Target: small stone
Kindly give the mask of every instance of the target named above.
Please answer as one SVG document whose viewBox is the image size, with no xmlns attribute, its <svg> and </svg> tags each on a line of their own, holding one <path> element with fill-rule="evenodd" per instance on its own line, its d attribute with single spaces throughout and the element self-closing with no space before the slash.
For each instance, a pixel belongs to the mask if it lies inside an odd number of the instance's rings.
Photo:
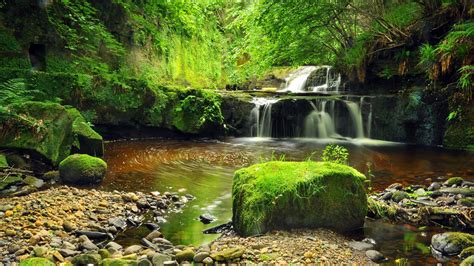
<svg viewBox="0 0 474 266">
<path fill-rule="evenodd" d="M 169 261 L 171 261 L 171 257 L 167 255 L 158 253 L 154 255 L 153 254 L 152 261 L 153 265 L 164 265 L 164 262 Z"/>
<path fill-rule="evenodd" d="M 199 216 L 200 221 L 204 224 L 208 224 L 212 222 L 216 219 L 215 217 L 209 214 L 203 214 Z"/>
<path fill-rule="evenodd" d="M 76 226 L 71 222 L 67 221 L 64 221 L 62 227 L 63 225 L 63 229 L 67 232 L 71 232 L 75 230 L 76 230 Z"/>
<path fill-rule="evenodd" d="M 384 261 L 385 259 L 384 255 L 378 251 L 374 250 L 367 250 L 366 252 L 366 256 L 374 262 L 377 263 Z"/>
<path fill-rule="evenodd" d="M 44 257 L 48 251 L 45 247 L 35 247 L 33 250 L 34 255 L 37 257 Z"/>
<path fill-rule="evenodd" d="M 395 191 L 392 196 L 392 200 L 397 203 L 403 200 L 404 199 L 408 199 L 409 197 L 408 193 L 407 193 L 403 191 Z"/>
<path fill-rule="evenodd" d="M 138 262 L 138 265 L 136 266 L 153 266 L 152 261 L 151 263 L 148 259 L 144 258 L 142 260 L 141 258 Z"/>
<path fill-rule="evenodd" d="M 161 232 L 154 230 L 156 231 L 153 231 L 146 236 L 145 238 L 150 241 L 152 241 L 157 238 L 160 238 L 162 234 L 161 233 Z"/>
<path fill-rule="evenodd" d="M 197 263 L 203 262 L 204 259 L 210 256 L 210 253 L 208 252 L 200 252 L 198 253 L 194 256 L 193 261 Z"/>
<path fill-rule="evenodd" d="M 432 191 L 437 190 L 441 188 L 441 184 L 437 182 L 432 182 L 434 183 L 431 183 L 429 187 L 427 189 L 428 191 Z"/>
<path fill-rule="evenodd" d="M 123 247 L 119 244 L 115 242 L 111 241 L 112 242 L 107 243 L 107 245 L 105 246 L 107 249 L 112 248 L 116 250 L 121 250 Z"/>
<path fill-rule="evenodd" d="M 360 251 L 364 251 L 369 250 L 374 248 L 374 245 L 372 244 L 360 241 L 352 241 L 348 243 L 349 247 L 351 247 L 353 249 Z"/>
<path fill-rule="evenodd" d="M 210 257 L 205 258 L 202 262 L 203 264 L 208 265 L 213 264 L 213 259 Z"/>
<path fill-rule="evenodd" d="M 110 252 L 108 251 L 110 250 L 104 249 L 100 249 L 98 252 L 102 259 L 110 258 L 111 256 Z"/>
<path fill-rule="evenodd" d="M 194 255 L 195 257 L 195 252 L 191 249 L 189 248 L 182 251 L 178 252 L 177 252 L 176 256 L 176 260 L 179 262 L 183 262 L 185 261 L 189 262 L 193 261 Z"/>
<path fill-rule="evenodd" d="M 127 247 L 124 251 L 124 255 L 126 255 L 135 254 L 139 252 L 143 249 L 142 246 L 138 245 L 134 245 Z"/>
<path fill-rule="evenodd" d="M 13 211 L 9 210 L 5 212 L 5 217 L 11 217 L 13 215 Z"/>
<path fill-rule="evenodd" d="M 90 264 L 95 265 L 99 265 L 101 260 L 101 258 L 99 254 L 82 254 L 74 257 L 73 258 L 71 261 L 74 265 L 88 265 Z"/>
<path fill-rule="evenodd" d="M 16 231 L 11 229 L 7 229 L 6 231 L 5 229 L 5 234 L 8 236 L 15 236 L 16 235 Z"/>
<path fill-rule="evenodd" d="M 81 247 L 82 249 L 91 250 L 97 250 L 99 249 L 94 243 L 89 240 L 87 240 L 81 243 Z"/>
</svg>

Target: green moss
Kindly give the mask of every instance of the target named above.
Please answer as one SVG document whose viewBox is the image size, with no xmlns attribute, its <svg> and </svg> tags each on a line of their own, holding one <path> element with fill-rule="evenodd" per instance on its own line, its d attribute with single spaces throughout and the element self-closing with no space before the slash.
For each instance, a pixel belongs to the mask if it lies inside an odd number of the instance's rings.
<svg viewBox="0 0 474 266">
<path fill-rule="evenodd" d="M 445 181 L 446 185 L 450 186 L 455 185 L 461 185 L 463 183 L 464 179 L 461 177 L 453 177 L 449 178 L 446 182 Z"/>
<path fill-rule="evenodd" d="M 474 207 L 474 198 L 470 197 L 466 198 L 462 198 L 458 200 L 458 204 L 463 206 L 470 207 Z"/>
<path fill-rule="evenodd" d="M 474 255 L 474 246 L 473 246 L 463 249 L 461 253 L 460 252 L 460 257 L 462 258 L 466 258 Z"/>
<path fill-rule="evenodd" d="M 68 157 L 59 164 L 59 170 L 60 176 L 63 181 L 67 183 L 80 184 L 86 184 L 97 183 L 101 181 L 104 177 L 107 169 L 107 165 L 104 161 L 99 158 L 93 157 L 89 155 L 83 154 L 75 154 Z"/>
<path fill-rule="evenodd" d="M 280 257 L 279 253 L 266 253 L 264 254 L 260 254 L 259 256 L 259 260 L 264 262 L 266 261 L 270 261 L 275 260 L 279 257 Z"/>
<path fill-rule="evenodd" d="M 259 234 L 272 229 L 302 227 L 326 227 L 342 231 L 355 228 L 362 225 L 367 211 L 367 199 L 363 186 L 364 176 L 356 170 L 348 166 L 333 163 L 311 162 L 279 162 L 275 161 L 251 166 L 237 171 L 234 176 L 233 187 L 233 221 L 235 230 L 244 235 L 250 235 Z"/>
<path fill-rule="evenodd" d="M 2 190 L 8 187 L 8 186 L 22 182 L 22 178 L 20 176 L 14 175 L 10 175 L 5 178 L 2 178 L 0 181 L 0 190 Z"/>
<path fill-rule="evenodd" d="M 407 192 L 401 191 L 395 191 L 394 193 L 393 191 L 392 200 L 395 202 L 399 202 L 404 199 L 410 198 L 410 196 Z"/>
<path fill-rule="evenodd" d="M 472 255 L 462 261 L 460 265 L 461 266 L 470 266 L 474 265 L 474 255 Z"/>
<path fill-rule="evenodd" d="M 11 32 L 10 32 L 6 29 L 0 26 L 0 51 L 5 52 L 20 52 L 21 50 L 21 46 Z"/>
<path fill-rule="evenodd" d="M 73 120 L 72 131 L 74 135 L 73 147 L 75 151 L 79 153 L 88 154 L 93 156 L 102 157 L 104 152 L 103 140 L 102 136 L 92 129 L 78 110 L 74 108 L 67 108 L 68 113 L 70 114 Z"/>
<path fill-rule="evenodd" d="M 20 262 L 20 266 L 55 266 L 55 263 L 45 258 L 38 258 L 34 257 L 36 258 L 30 258 L 23 260 Z"/>
<path fill-rule="evenodd" d="M 80 254 L 82 255 L 77 255 L 74 257 L 73 257 L 71 261 L 74 265 L 79 266 L 84 266 L 92 264 L 93 265 L 100 265 L 101 258 L 99 254 Z"/>
<path fill-rule="evenodd" d="M 9 167 L 6 156 L 2 154 L 0 154 L 0 168 L 2 168 Z"/>
<path fill-rule="evenodd" d="M 10 110 L 17 115 L 10 118 L 4 123 L 0 127 L 3 133 L 0 137 L 0 147 L 9 148 L 33 150 L 44 156 L 48 160 L 55 165 L 67 156 L 70 152 L 72 140 L 72 120 L 63 106 L 54 103 L 34 102 L 26 102 L 14 104 L 9 106 Z"/>
<path fill-rule="evenodd" d="M 116 259 L 112 259 L 108 258 L 102 261 L 100 265 L 103 266 L 137 266 L 139 262 L 132 260 Z"/>
<path fill-rule="evenodd" d="M 474 143 L 474 106 L 469 105 L 464 108 L 462 117 L 458 118 L 453 121 L 450 121 L 446 130 L 443 142 L 443 146 L 447 148 L 456 149 L 469 149 Z"/>
<path fill-rule="evenodd" d="M 397 208 L 393 205 L 386 204 L 385 202 L 376 200 L 372 198 L 368 197 L 368 213 L 372 215 L 375 218 L 388 218 L 393 217 L 395 216 L 397 212 Z"/>
<path fill-rule="evenodd" d="M 188 248 L 181 251 L 176 254 L 176 259 L 178 262 L 182 262 L 186 261 L 188 262 L 192 262 L 195 255 L 195 253 L 192 249 Z"/>
</svg>

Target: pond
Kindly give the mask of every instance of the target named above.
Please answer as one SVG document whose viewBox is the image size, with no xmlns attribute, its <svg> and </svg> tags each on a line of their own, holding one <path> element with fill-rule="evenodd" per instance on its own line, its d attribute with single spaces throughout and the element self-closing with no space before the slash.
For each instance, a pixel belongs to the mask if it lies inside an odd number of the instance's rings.
<svg viewBox="0 0 474 266">
<path fill-rule="evenodd" d="M 109 167 L 108 174 L 100 189 L 149 192 L 154 191 L 165 191 L 187 193 L 194 195 L 196 199 L 188 203 L 180 213 L 170 213 L 167 218 L 167 222 L 161 224 L 164 237 L 176 244 L 192 244 L 196 246 L 212 241 L 218 235 L 205 235 L 201 231 L 212 226 L 227 222 L 231 219 L 231 190 L 234 170 L 256 163 L 281 158 L 294 161 L 319 160 L 322 151 L 326 145 L 335 143 L 347 147 L 350 153 L 349 164 L 365 174 L 370 170 L 374 176 L 373 181 L 373 190 L 381 190 L 395 182 L 405 184 L 428 184 L 439 179 L 444 180 L 452 176 L 461 176 L 469 180 L 474 180 L 474 157 L 472 153 L 446 150 L 440 148 L 415 146 L 368 139 L 340 140 L 330 139 L 280 139 L 258 138 L 231 138 L 220 140 L 172 140 L 154 139 L 108 142 L 105 157 Z M 431 255 L 428 249 L 432 233 L 442 230 L 438 228 L 427 228 L 422 231 L 410 225 L 395 225 L 379 221 L 367 221 L 364 229 L 348 236 L 359 240 L 369 236 L 377 241 L 377 249 L 393 261 L 406 258 L 411 263 L 421 263 L 432 264 L 437 262 Z M 137 228 L 122 235 L 116 240 L 128 244 L 137 243 L 147 233 L 146 229 Z M 198 219 L 199 215 L 208 213 L 214 216 L 218 219 L 209 225 L 202 224 Z"/>
</svg>

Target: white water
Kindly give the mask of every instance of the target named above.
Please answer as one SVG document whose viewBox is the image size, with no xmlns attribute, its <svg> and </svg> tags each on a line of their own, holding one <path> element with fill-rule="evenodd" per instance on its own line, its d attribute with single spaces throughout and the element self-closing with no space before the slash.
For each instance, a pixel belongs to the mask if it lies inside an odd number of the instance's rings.
<svg viewBox="0 0 474 266">
<path fill-rule="evenodd" d="M 353 123 L 353 127 L 355 131 L 356 137 L 357 138 L 364 138 L 363 118 L 362 117 L 361 107 L 358 103 L 349 101 L 343 101 L 345 102 L 350 114 Z"/>
<path fill-rule="evenodd" d="M 336 132 L 335 125 L 333 119 L 334 115 L 331 115 L 325 111 L 326 109 L 326 105 L 327 101 L 321 101 L 319 104 L 319 109 L 312 101 L 310 103 L 314 110 L 305 118 L 304 125 L 304 137 L 309 138 L 323 138 L 336 137 Z M 332 107 L 334 107 L 334 103 L 332 100 Z"/>
<path fill-rule="evenodd" d="M 251 136 L 256 137 L 271 137 L 272 133 L 272 118 L 271 114 L 272 110 L 272 104 L 277 102 L 279 99 L 258 98 L 254 98 L 252 101 L 255 105 L 251 112 L 251 118 L 254 123 L 251 128 Z"/>
<path fill-rule="evenodd" d="M 286 82 L 285 87 L 279 92 L 290 92 L 294 93 L 311 92 L 315 92 L 324 93 L 333 92 L 338 93 L 341 80 L 340 74 L 336 73 L 332 70 L 332 66 L 303 66 L 298 69 L 289 75 L 285 80 Z M 308 86 L 307 81 L 308 77 L 315 71 L 320 75 L 316 77 L 316 86 Z"/>
</svg>

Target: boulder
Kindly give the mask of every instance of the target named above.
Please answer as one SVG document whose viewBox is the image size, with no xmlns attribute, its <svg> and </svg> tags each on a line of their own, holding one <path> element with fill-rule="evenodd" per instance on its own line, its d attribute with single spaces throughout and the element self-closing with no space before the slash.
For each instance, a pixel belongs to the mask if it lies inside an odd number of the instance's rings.
<svg viewBox="0 0 474 266">
<path fill-rule="evenodd" d="M 347 231 L 362 228 L 367 211 L 367 197 L 363 185 L 365 176 L 353 168 L 345 165 L 326 162 L 283 162 L 276 161 L 255 165 L 236 171 L 233 181 L 233 226 L 238 233 L 244 236 L 260 234 L 275 229 L 310 228 L 317 228 L 321 227 L 333 229 L 337 231 Z"/>
<path fill-rule="evenodd" d="M 56 165 L 70 154 L 74 145 L 85 143 L 94 143 L 98 142 L 98 134 L 85 123 L 83 124 L 75 121 L 83 120 L 78 111 L 72 108 L 78 115 L 72 116 L 70 111 L 60 104 L 54 103 L 28 101 L 23 103 L 13 104 L 8 106 L 9 110 L 14 114 L 5 119 L 0 127 L 1 134 L 0 139 L 0 148 L 15 149 L 29 151 L 34 154 L 39 154 L 52 164 Z M 102 155 L 99 151 L 97 154 Z"/>
<path fill-rule="evenodd" d="M 451 256 L 458 255 L 464 249 L 474 245 L 474 235 L 468 233 L 454 232 L 449 232 L 433 235 L 431 242 L 431 245 L 434 250 L 446 256 Z"/>
<path fill-rule="evenodd" d="M 68 157 L 60 163 L 59 167 L 59 171 L 62 181 L 66 183 L 77 184 L 89 184 L 100 183 L 105 176 L 107 168 L 107 164 L 101 159 L 84 154 L 75 154 Z"/>
</svg>

